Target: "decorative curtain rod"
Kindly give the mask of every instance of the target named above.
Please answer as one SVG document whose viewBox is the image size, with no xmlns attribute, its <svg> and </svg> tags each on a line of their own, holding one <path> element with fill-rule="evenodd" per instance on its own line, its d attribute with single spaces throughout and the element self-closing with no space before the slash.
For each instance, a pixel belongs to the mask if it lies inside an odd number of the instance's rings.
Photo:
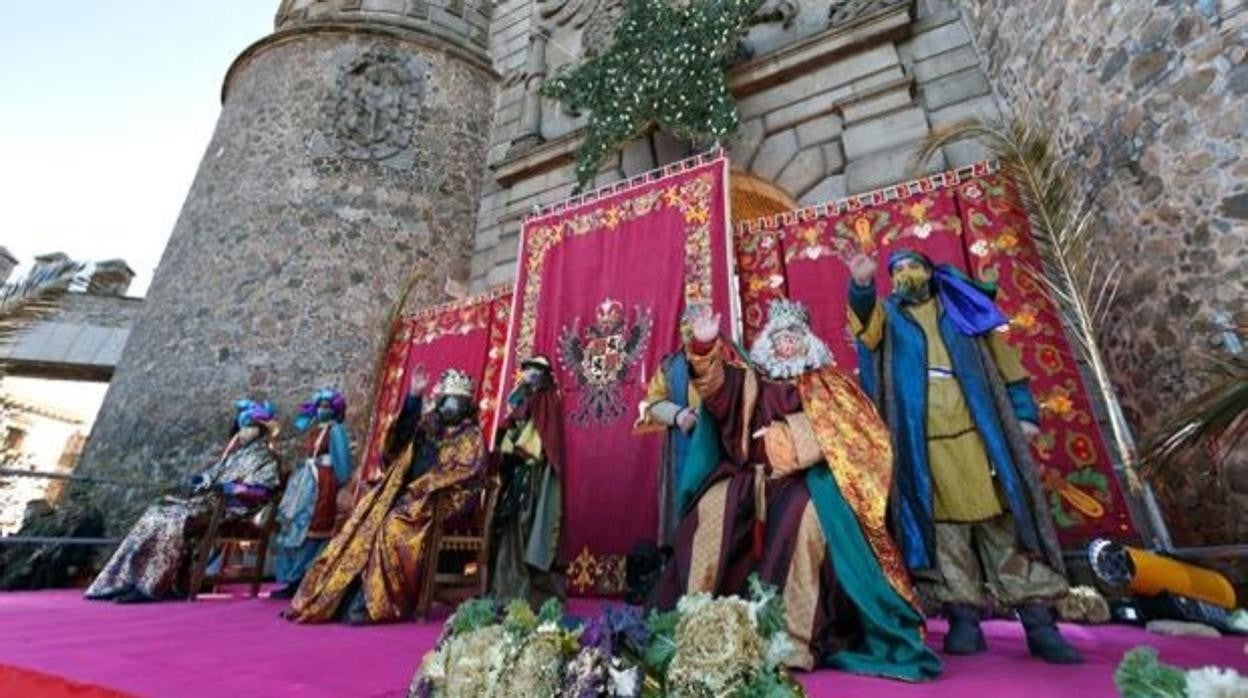
<svg viewBox="0 0 1248 698">
<path fill-rule="evenodd" d="M 687 171 L 725 157 L 725 150 L 718 143 L 708 150 L 677 162 L 647 171 L 624 180 L 600 187 L 589 192 L 547 205 L 534 205 L 533 210 L 523 219 L 526 224 L 532 220 L 565 212 L 571 209 L 592 203 L 605 197 L 616 195 L 649 184 L 662 178 Z"/>
<path fill-rule="evenodd" d="M 508 294 L 513 290 L 511 284 L 499 284 L 477 295 L 473 295 L 459 300 L 450 301 L 418 310 L 402 317 L 409 320 L 418 320 L 450 311 L 458 310 L 485 302 L 496 300 Z"/>
<path fill-rule="evenodd" d="M 925 193 L 957 185 L 967 178 L 985 176 L 998 170 L 997 161 L 986 160 L 905 182 L 892 185 L 791 211 L 766 216 L 738 223 L 737 230 L 753 233 L 763 230 L 776 229 L 805 220 L 811 220 L 845 211 L 854 211 L 870 205 L 877 205 L 921 193 Z"/>
</svg>

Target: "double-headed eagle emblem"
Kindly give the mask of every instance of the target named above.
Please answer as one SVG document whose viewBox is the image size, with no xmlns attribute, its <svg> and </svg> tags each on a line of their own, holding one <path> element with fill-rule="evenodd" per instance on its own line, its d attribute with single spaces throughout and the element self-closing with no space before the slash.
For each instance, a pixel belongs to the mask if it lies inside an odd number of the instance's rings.
<svg viewBox="0 0 1248 698">
<path fill-rule="evenodd" d="M 651 338 L 653 319 L 650 310 L 639 306 L 635 310 L 635 321 L 629 325 L 624 305 L 608 298 L 597 307 L 594 322 L 582 332 L 579 318 L 563 328 L 558 339 L 560 361 L 564 370 L 576 376 L 580 401 L 570 418 L 577 424 L 607 424 L 627 414 L 629 408 L 619 394 L 620 387 L 643 354 Z"/>
</svg>

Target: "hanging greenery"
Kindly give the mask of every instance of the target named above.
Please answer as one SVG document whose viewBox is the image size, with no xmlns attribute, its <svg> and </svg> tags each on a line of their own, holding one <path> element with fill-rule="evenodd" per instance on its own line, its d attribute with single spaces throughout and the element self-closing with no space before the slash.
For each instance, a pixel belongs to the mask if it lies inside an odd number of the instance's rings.
<svg viewBox="0 0 1248 698">
<path fill-rule="evenodd" d="M 694 141 L 710 141 L 724 138 L 737 130 L 740 121 L 725 80 L 725 62 L 763 0 L 693 0 L 683 8 L 667 0 L 629 0 L 609 50 L 548 81 L 540 88 L 543 95 L 559 100 L 573 110 L 590 112 L 585 139 L 579 151 L 576 168 L 579 190 L 592 180 L 605 158 L 655 125 L 678 138 Z"/>
</svg>

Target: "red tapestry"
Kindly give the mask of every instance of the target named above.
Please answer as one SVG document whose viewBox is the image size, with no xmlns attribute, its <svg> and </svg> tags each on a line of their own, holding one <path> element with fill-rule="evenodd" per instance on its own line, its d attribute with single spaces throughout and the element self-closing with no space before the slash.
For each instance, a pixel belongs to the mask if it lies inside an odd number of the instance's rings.
<svg viewBox="0 0 1248 698">
<path fill-rule="evenodd" d="M 384 372 L 377 396 L 371 431 L 361 463 L 363 480 L 371 481 L 380 475 L 383 440 L 403 405 L 411 372 L 419 366 L 430 379 L 430 390 L 443 371 L 449 368 L 460 368 L 473 378 L 483 430 L 493 423 L 511 302 L 511 289 L 501 288 L 482 295 L 426 309 L 404 318 L 386 355 Z"/>
<path fill-rule="evenodd" d="M 1133 535 L 1128 513 L 1112 469 L 1112 464 L 1054 308 L 1042 289 L 1022 271 L 1022 263 L 1039 264 L 1020 209 L 986 165 L 977 165 L 969 179 L 950 172 L 806 211 L 738 226 L 735 236 L 736 256 L 741 283 L 741 307 L 747 344 L 761 328 L 770 299 L 786 296 L 805 302 L 811 310 L 813 328 L 829 345 L 839 366 L 856 372 L 857 358 L 847 323 L 848 261 L 859 252 L 871 254 L 881 262 L 876 287 L 888 290 L 890 282 L 884 263 L 892 249 L 907 247 L 920 250 L 939 263 L 948 263 L 984 279 L 1000 277 L 999 303 L 1011 320 L 1009 340 L 1022 351 L 1024 364 L 1032 374 L 1032 388 L 1042 411 L 1042 435 L 1032 446 L 1063 545 L 1078 548 L 1094 537 Z"/>
<path fill-rule="evenodd" d="M 729 236 L 725 205 L 726 160 L 719 156 L 702 164 L 695 160 L 667 168 L 663 177 L 640 182 L 525 222 L 510 332 L 508 367 L 533 354 L 547 355 L 554 365 L 565 421 L 564 521 L 561 553 L 567 565 L 568 592 L 578 595 L 617 594 L 624 590 L 624 556 L 637 541 L 656 539 L 658 467 L 662 445 L 660 436 L 635 437 L 631 428 L 648 381 L 664 356 L 680 347 L 679 319 L 687 301 L 710 302 L 729 318 Z M 504 372 L 510 384 L 514 369 Z"/>
<path fill-rule="evenodd" d="M 1107 449 L 1073 353 L 1063 329 L 1055 304 L 1030 270 L 1040 270 L 1040 262 L 1023 208 L 1003 175 L 993 174 L 961 184 L 956 191 L 966 231 L 965 241 L 972 273 L 980 279 L 995 281 L 999 284 L 998 304 L 1010 319 L 1009 341 L 1023 354 L 1023 363 L 1032 375 L 1032 391 L 1041 410 L 1043 433 L 1032 446 L 1062 544 L 1075 548 L 1096 537 L 1131 538 L 1136 536 Z"/>
</svg>

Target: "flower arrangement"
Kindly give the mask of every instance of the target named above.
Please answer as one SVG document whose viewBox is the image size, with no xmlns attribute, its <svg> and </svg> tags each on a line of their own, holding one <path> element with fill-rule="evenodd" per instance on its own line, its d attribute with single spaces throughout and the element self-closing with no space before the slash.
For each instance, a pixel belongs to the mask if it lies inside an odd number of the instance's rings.
<svg viewBox="0 0 1248 698">
<path fill-rule="evenodd" d="M 1121 698 L 1237 698 L 1248 695 L 1248 679 L 1240 675 L 1234 670 L 1210 666 L 1186 671 L 1159 661 L 1156 650 L 1150 647 L 1138 647 L 1126 653 L 1115 673 L 1115 682 Z"/>
<path fill-rule="evenodd" d="M 465 602 L 447 622 L 437 645 L 423 660 L 409 691 L 410 698 L 533 696 L 559 696 L 563 698 L 650 698 L 654 696 L 732 696 L 736 698 L 795 698 L 805 694 L 786 672 L 783 661 L 793 650 L 785 625 L 782 602 L 775 588 L 765 586 L 755 577 L 750 580 L 751 592 L 749 600 L 734 596 L 716 598 L 704 593 L 685 595 L 674 610 L 645 616 L 635 607 L 608 606 L 600 615 L 582 623 L 563 618 L 562 605 L 550 600 L 536 614 L 524 601 L 513 601 L 505 607 L 490 599 Z"/>
</svg>

